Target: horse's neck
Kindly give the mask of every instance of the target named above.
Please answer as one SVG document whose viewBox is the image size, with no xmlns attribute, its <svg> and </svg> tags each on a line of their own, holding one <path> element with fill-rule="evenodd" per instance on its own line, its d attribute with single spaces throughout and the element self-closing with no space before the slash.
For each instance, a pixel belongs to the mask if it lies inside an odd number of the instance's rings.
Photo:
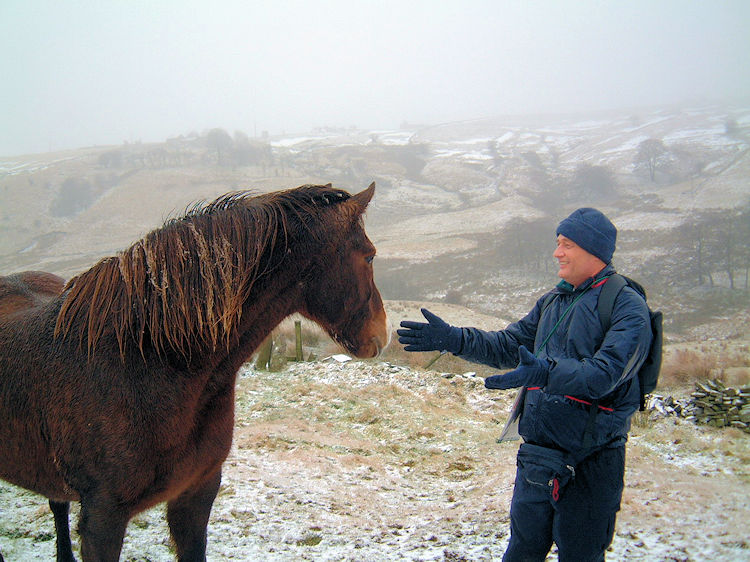
<svg viewBox="0 0 750 562">
<path fill-rule="evenodd" d="M 297 275 L 286 272 L 280 272 L 274 276 L 276 280 L 283 279 L 290 280 L 286 283 L 268 283 L 251 292 L 242 309 L 242 314 L 236 336 L 232 337 L 230 346 L 224 357 L 217 357 L 219 363 L 227 365 L 229 369 L 236 372 L 243 363 L 249 360 L 251 356 L 260 345 L 283 320 L 300 309 L 301 304 L 302 292 L 297 282 Z"/>
<path fill-rule="evenodd" d="M 267 295 L 257 295 L 255 299 L 249 299 L 243 310 L 239 330 L 231 339 L 228 347 L 222 344 L 212 353 L 203 355 L 198 363 L 193 357 L 188 363 L 187 370 L 191 372 L 190 382 L 182 388 L 186 393 L 185 402 L 194 404 L 196 411 L 201 411 L 210 403 L 215 405 L 217 400 L 223 403 L 225 407 L 229 407 L 233 396 L 237 374 L 240 368 L 280 322 L 295 310 L 296 300 L 291 290 L 283 295 L 276 295 L 275 299 Z"/>
</svg>

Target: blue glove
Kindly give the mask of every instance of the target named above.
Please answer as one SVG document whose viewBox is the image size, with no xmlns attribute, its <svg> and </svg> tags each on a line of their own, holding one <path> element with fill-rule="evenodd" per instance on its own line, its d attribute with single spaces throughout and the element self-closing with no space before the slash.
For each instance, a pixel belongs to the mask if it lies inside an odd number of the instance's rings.
<svg viewBox="0 0 750 562">
<path fill-rule="evenodd" d="M 549 373 L 549 363 L 545 360 L 537 358 L 522 345 L 519 348 L 519 353 L 520 361 L 515 370 L 503 375 L 496 375 L 490 376 L 485 379 L 485 387 L 489 389 L 508 389 L 524 386 L 528 387 L 533 386 L 546 386 Z"/>
<path fill-rule="evenodd" d="M 420 310 L 429 323 L 406 321 L 399 323 L 403 329 L 396 330 L 399 337 L 399 343 L 404 344 L 405 351 L 447 351 L 455 354 L 461 352 L 463 337 L 461 328 L 450 325 L 437 316 L 426 309 Z"/>
</svg>

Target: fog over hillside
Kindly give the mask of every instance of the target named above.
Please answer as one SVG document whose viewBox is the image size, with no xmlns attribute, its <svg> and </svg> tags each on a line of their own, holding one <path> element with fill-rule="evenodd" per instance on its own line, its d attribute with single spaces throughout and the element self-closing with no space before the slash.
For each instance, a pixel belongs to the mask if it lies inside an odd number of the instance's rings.
<svg viewBox="0 0 750 562">
<path fill-rule="evenodd" d="M 265 191 L 290 188 L 305 183 L 329 183 L 355 193 L 375 181 L 378 189 L 367 216 L 368 232 L 378 248 L 376 278 L 386 299 L 438 301 L 461 305 L 502 318 L 516 318 L 557 281 L 553 253 L 554 226 L 577 206 L 596 206 L 611 216 L 619 229 L 615 266 L 646 284 L 652 303 L 666 311 L 667 327 L 675 336 L 725 337 L 747 329 L 750 208 L 750 107 L 705 105 L 651 108 L 596 114 L 479 119 L 428 126 L 405 123 L 397 130 L 319 128 L 304 135 L 251 137 L 244 133 L 214 129 L 150 144 L 130 143 L 19 157 L 0 161 L 0 273 L 40 268 L 68 278 L 101 258 L 118 252 L 190 205 L 238 188 Z M 716 332 L 714 322 L 728 320 L 720 332 Z"/>
<path fill-rule="evenodd" d="M 354 2 L 342 0 L 263 2 L 185 0 L 150 3 L 79 1 L 70 4 L 41 0 L 4 0 L 0 5 L 0 68 L 4 80 L 0 98 L 9 110 L 0 114 L 0 156 L 138 141 L 156 142 L 181 132 L 219 127 L 261 134 L 297 133 L 322 125 L 395 128 L 404 120 L 435 124 L 486 116 L 555 112 L 576 112 L 712 100 L 735 102 L 750 100 L 750 8 L 745 0 L 679 0 L 604 2 L 595 0 L 528 2 L 507 0 Z"/>
</svg>

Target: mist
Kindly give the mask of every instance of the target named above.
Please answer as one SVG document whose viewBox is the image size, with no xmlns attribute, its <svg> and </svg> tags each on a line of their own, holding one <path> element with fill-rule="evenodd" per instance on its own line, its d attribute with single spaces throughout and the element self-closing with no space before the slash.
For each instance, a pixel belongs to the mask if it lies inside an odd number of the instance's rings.
<svg viewBox="0 0 750 562">
<path fill-rule="evenodd" d="M 197 0 L 152 2 L 74 2 L 6 0 L 0 6 L 0 70 L 1 76 L 0 155 L 7 156 L 127 142 L 156 142 L 177 135 L 218 127 L 251 135 L 303 132 L 322 126 L 394 129 L 404 122 L 431 124 L 493 116 L 556 113 L 589 113 L 612 109 L 701 102 L 741 104 L 750 102 L 750 4 L 744 1 L 518 2 L 495 1 L 358 1 L 202 2 Z"/>
</svg>

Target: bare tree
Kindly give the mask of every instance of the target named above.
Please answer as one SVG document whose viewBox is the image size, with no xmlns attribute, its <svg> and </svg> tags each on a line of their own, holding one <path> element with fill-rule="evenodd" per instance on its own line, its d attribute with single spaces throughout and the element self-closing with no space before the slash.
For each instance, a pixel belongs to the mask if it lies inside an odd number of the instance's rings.
<svg viewBox="0 0 750 562">
<path fill-rule="evenodd" d="M 224 155 L 233 147 L 233 139 L 224 129 L 216 128 L 209 131 L 206 135 L 206 143 L 209 149 L 216 151 L 217 157 L 217 163 L 220 167 L 224 162 Z"/>
<path fill-rule="evenodd" d="M 608 167 L 600 165 L 592 165 L 584 163 L 578 165 L 571 181 L 570 188 L 571 195 L 580 199 L 594 201 L 599 201 L 607 199 L 615 193 L 616 182 L 613 173 Z"/>
<path fill-rule="evenodd" d="M 62 183 L 57 195 L 50 205 L 50 215 L 57 217 L 67 217 L 76 215 L 90 206 L 93 202 L 95 198 L 95 194 L 91 184 L 86 178 L 80 177 L 68 177 Z"/>
<path fill-rule="evenodd" d="M 699 285 L 707 278 L 710 286 L 714 286 L 713 272 L 722 271 L 726 274 L 730 290 L 737 288 L 738 275 L 743 269 L 746 273 L 750 267 L 750 246 L 747 242 L 750 231 L 750 206 L 746 205 L 736 209 L 709 209 L 696 214 L 687 224 L 687 238 L 693 240 L 693 257 L 696 261 Z"/>
<path fill-rule="evenodd" d="M 234 140 L 231 152 L 232 160 L 234 164 L 242 166 L 253 165 L 261 165 L 265 168 L 272 163 L 272 154 L 270 145 L 264 142 L 251 140 L 246 134 L 240 131 L 236 131 L 234 135 Z"/>
<path fill-rule="evenodd" d="M 729 136 L 736 136 L 740 132 L 740 128 L 736 119 L 732 117 L 726 119 L 725 126 L 725 134 Z"/>
<path fill-rule="evenodd" d="M 740 270 L 745 269 L 745 279 L 744 288 L 747 289 L 748 277 L 747 273 L 748 267 L 748 236 L 750 232 L 750 206 L 746 205 L 740 208 L 731 210 L 724 213 L 724 219 L 721 223 L 721 240 L 725 255 L 723 262 L 731 290 L 736 288 L 736 276 Z"/>
<path fill-rule="evenodd" d="M 655 179 L 656 170 L 666 162 L 669 152 L 661 140 L 652 138 L 641 142 L 638 146 L 638 151 L 634 162 L 637 167 L 644 167 L 648 170 L 650 179 L 653 183 Z"/>
</svg>

